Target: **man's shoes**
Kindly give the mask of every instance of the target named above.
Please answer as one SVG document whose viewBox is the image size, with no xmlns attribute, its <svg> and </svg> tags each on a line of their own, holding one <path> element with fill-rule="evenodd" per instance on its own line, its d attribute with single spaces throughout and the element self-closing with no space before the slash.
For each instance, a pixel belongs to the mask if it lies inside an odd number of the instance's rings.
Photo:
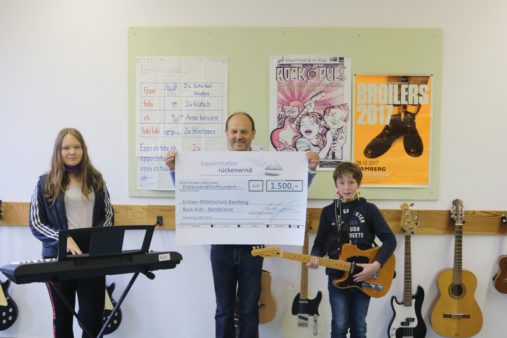
<svg viewBox="0 0 507 338">
<path fill-rule="evenodd" d="M 417 113 L 413 113 L 405 112 L 403 119 L 403 130 L 404 136 L 403 141 L 405 150 L 407 154 L 413 157 L 419 157 L 423 152 L 423 143 L 421 138 L 416 128 L 415 118 Z"/>
<path fill-rule="evenodd" d="M 364 150 L 364 155 L 369 158 L 376 158 L 382 155 L 389 150 L 393 142 L 398 138 L 403 135 L 404 129 L 400 113 L 395 115 L 392 115 L 389 124 L 384 127 L 380 134 L 371 140 Z"/>
</svg>

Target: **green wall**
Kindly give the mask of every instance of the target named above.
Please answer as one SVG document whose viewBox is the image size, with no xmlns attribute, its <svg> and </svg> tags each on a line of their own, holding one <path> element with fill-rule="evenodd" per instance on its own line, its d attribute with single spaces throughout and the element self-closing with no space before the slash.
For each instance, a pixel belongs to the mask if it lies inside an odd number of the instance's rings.
<svg viewBox="0 0 507 338">
<path fill-rule="evenodd" d="M 135 128 L 135 59 L 142 56 L 223 56 L 228 58 L 229 65 L 228 100 L 229 113 L 240 110 L 248 112 L 255 118 L 257 130 L 255 144 L 261 144 L 265 150 L 269 149 L 269 57 L 279 55 L 327 55 L 352 56 L 352 74 L 383 74 L 432 75 L 432 103 L 431 178 L 429 187 L 419 188 L 361 188 L 362 195 L 371 199 L 421 200 L 438 199 L 440 142 L 440 125 L 442 33 L 439 29 L 327 28 L 201 27 L 197 28 L 175 27 L 130 27 L 128 35 L 129 113 L 129 191 L 132 196 L 173 197 L 175 192 L 136 190 Z M 333 199 L 335 191 L 330 171 L 319 171 L 309 191 L 309 199 Z"/>
</svg>

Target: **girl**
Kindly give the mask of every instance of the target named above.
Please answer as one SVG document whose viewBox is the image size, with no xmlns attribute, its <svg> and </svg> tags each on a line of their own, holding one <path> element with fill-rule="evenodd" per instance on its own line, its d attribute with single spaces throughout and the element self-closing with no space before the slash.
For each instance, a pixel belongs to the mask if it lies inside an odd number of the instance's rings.
<svg viewBox="0 0 507 338">
<path fill-rule="evenodd" d="M 55 141 L 50 169 L 48 173 L 40 177 L 33 193 L 30 208 L 30 228 L 34 236 L 42 242 L 42 257 L 47 258 L 53 258 L 57 256 L 58 244 L 58 231 L 64 229 L 73 229 L 97 226 L 113 226 L 113 211 L 108 192 L 101 174 L 91 164 L 83 137 L 78 130 L 71 128 L 65 128 L 60 131 Z M 101 330 L 105 296 L 105 276 L 91 278 L 75 280 L 67 280 L 55 283 L 47 283 L 53 310 L 53 332 L 55 338 L 73 338 L 73 314 L 67 308 L 62 298 L 74 308 L 76 293 L 79 301 L 79 317 L 82 323 L 92 337 L 96 337 Z M 67 251 L 72 254 L 82 254 L 82 250 L 72 237 L 67 237 Z M 91 338 L 84 330 L 82 338 Z"/>
</svg>

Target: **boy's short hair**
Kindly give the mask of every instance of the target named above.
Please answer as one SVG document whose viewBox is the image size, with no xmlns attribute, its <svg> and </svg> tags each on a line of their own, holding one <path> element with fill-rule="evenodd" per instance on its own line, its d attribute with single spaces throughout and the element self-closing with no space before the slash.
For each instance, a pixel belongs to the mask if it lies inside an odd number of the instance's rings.
<svg viewBox="0 0 507 338">
<path fill-rule="evenodd" d="M 360 185 L 363 177 L 361 168 L 355 163 L 349 162 L 339 162 L 333 172 L 333 179 L 335 183 L 337 179 L 345 174 L 351 174 L 353 178 L 357 181 L 358 185 Z"/>
</svg>

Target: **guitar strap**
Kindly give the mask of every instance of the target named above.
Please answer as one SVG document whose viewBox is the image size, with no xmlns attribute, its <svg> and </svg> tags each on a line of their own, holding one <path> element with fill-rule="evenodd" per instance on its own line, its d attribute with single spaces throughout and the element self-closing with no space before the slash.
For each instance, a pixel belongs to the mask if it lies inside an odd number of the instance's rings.
<svg viewBox="0 0 507 338">
<path fill-rule="evenodd" d="M 342 235 L 349 235 L 344 233 L 344 229 L 343 225 L 347 223 L 346 222 L 343 215 L 342 204 L 341 198 L 338 198 L 335 203 L 334 212 L 335 210 L 335 220 L 337 231 L 338 254 L 340 254 L 341 248 L 343 243 L 342 242 Z M 347 214 L 352 215 L 355 210 L 355 206 L 352 211 Z"/>
</svg>

